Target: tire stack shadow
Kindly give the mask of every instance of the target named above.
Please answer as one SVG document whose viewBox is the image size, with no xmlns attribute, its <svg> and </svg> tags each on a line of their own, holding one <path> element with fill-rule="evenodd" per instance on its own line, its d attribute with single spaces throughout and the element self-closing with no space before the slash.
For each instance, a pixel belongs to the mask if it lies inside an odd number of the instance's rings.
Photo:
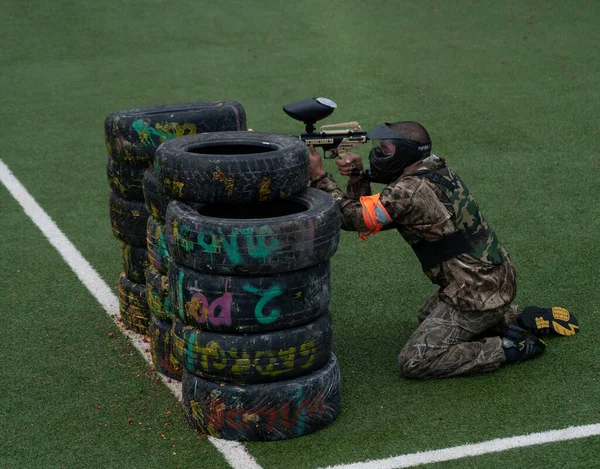
<svg viewBox="0 0 600 469">
<path fill-rule="evenodd" d="M 113 233 L 120 242 L 122 269 L 118 284 L 118 294 L 121 319 L 125 327 L 137 333 L 150 337 L 152 357 L 156 370 L 176 380 L 181 378 L 181 368 L 173 358 L 171 350 L 171 317 L 168 305 L 168 292 L 167 277 L 168 255 L 162 234 L 166 209 L 168 201 L 155 183 L 152 173 L 156 149 L 165 141 L 200 132 L 237 131 L 246 130 L 246 117 L 244 108 L 236 101 L 202 101 L 189 103 L 161 105 L 115 112 L 105 118 L 104 126 L 107 151 L 107 177 L 111 191 L 109 199 L 109 214 Z"/>
<path fill-rule="evenodd" d="M 337 361 L 332 352 L 332 326 L 329 311 L 330 289 L 330 259 L 338 248 L 340 224 L 339 210 L 335 201 L 326 193 L 307 187 L 309 177 L 308 150 L 299 139 L 282 135 L 254 132 L 221 132 L 185 136 L 163 143 L 156 152 L 154 171 L 145 176 L 169 202 L 160 235 L 155 233 L 148 221 L 148 244 L 152 266 L 165 265 L 161 258 L 168 258 L 168 278 L 160 284 L 167 285 L 168 295 L 163 290 L 156 296 L 171 308 L 173 357 L 182 367 L 183 405 L 190 424 L 201 432 L 221 438 L 237 440 L 276 440 L 292 438 L 313 432 L 331 423 L 340 411 L 340 376 Z"/>
</svg>

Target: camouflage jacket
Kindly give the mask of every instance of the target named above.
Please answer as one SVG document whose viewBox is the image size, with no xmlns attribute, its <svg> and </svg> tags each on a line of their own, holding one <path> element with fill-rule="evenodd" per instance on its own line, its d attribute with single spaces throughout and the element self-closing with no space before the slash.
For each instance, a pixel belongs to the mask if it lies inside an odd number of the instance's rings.
<svg viewBox="0 0 600 469">
<path fill-rule="evenodd" d="M 433 242 L 456 233 L 456 214 L 452 203 L 444 191 L 433 182 L 416 174 L 424 172 L 438 170 L 445 167 L 445 161 L 433 155 L 406 168 L 400 177 L 384 188 L 380 195 L 380 200 L 393 221 L 393 225 L 409 243 L 413 240 L 422 240 Z M 465 252 L 424 271 L 431 281 L 440 286 L 439 295 L 443 301 L 461 310 L 478 310 L 483 311 L 499 308 L 511 302 L 516 294 L 516 280 L 514 268 L 507 253 L 494 236 L 494 252 L 501 255 L 499 262 L 491 262 L 488 256 L 488 249 L 476 256 Z M 328 174 L 314 182 L 310 185 L 329 193 L 335 198 L 340 207 L 343 229 L 353 231 L 365 231 L 367 228 L 363 218 L 360 196 L 371 195 L 371 188 L 368 179 L 362 177 L 348 182 L 346 194 L 339 188 L 331 176 Z"/>
</svg>

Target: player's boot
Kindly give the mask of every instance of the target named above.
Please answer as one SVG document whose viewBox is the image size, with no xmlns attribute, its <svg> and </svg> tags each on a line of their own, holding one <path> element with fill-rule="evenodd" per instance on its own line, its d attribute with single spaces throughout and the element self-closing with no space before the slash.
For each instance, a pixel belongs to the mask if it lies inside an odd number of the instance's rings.
<svg viewBox="0 0 600 469">
<path fill-rule="evenodd" d="M 534 335 L 526 330 L 519 327 L 514 324 L 508 326 L 502 339 L 502 343 L 504 350 L 507 363 L 519 363 L 525 360 L 533 358 L 543 353 L 546 347 L 545 343 Z"/>
<path fill-rule="evenodd" d="M 517 317 L 517 324 L 521 327 L 531 332 L 537 336 L 557 335 L 568 336 L 575 335 L 579 330 L 578 320 L 567 310 L 559 307 L 547 308 L 542 308 L 534 306 L 527 306 Z"/>
</svg>

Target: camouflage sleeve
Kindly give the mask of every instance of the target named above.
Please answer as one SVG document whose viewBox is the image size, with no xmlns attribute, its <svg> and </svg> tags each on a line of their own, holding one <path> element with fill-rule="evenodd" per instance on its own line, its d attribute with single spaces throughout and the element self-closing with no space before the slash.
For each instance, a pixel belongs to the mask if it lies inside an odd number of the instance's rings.
<svg viewBox="0 0 600 469">
<path fill-rule="evenodd" d="M 359 200 L 361 196 L 368 196 L 372 194 L 369 179 L 363 175 L 353 180 L 352 178 L 349 179 L 347 185 L 346 190 L 348 197 L 355 200 Z"/>
<path fill-rule="evenodd" d="M 438 198 L 435 192 L 435 187 L 429 184 L 426 180 L 416 177 L 406 177 L 400 179 L 384 188 L 380 195 L 380 200 L 391 218 L 393 223 L 384 228 L 391 228 L 401 224 L 404 232 L 432 241 L 438 240 L 455 232 L 451 213 Z M 350 231 L 366 231 L 367 227 L 363 218 L 362 207 L 359 199 L 360 195 L 370 195 L 370 187 L 368 182 L 358 180 L 352 186 L 356 199 L 350 197 L 339 188 L 331 175 L 327 173 L 321 178 L 311 183 L 311 187 L 325 191 L 334 197 L 340 207 L 342 223 L 342 229 Z M 369 193 L 359 194 L 363 191 Z"/>
<path fill-rule="evenodd" d="M 362 214 L 362 207 L 358 198 L 351 198 L 342 191 L 329 173 L 326 173 L 323 177 L 311 182 L 310 186 L 328 193 L 335 199 L 339 206 L 340 210 L 342 225 L 342 229 L 349 231 L 363 231 L 367 229 Z"/>
<path fill-rule="evenodd" d="M 429 241 L 436 241 L 455 232 L 454 225 L 451 212 L 447 209 L 437 196 L 434 187 L 421 177 L 405 177 L 389 185 L 381 192 L 380 200 L 390 216 L 395 223 L 401 225 L 407 234 L 414 235 Z"/>
</svg>

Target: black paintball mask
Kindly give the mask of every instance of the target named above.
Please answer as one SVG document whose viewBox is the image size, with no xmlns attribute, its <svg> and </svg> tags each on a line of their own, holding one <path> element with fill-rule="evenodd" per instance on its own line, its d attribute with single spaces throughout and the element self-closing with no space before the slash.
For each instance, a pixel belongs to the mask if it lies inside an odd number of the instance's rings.
<svg viewBox="0 0 600 469">
<path fill-rule="evenodd" d="M 424 158 L 428 157 L 431 153 L 431 142 L 429 138 L 424 142 L 419 142 L 403 138 L 400 134 L 391 128 L 389 123 L 383 123 L 372 130 L 367 132 L 367 138 L 372 141 L 372 148 L 369 154 L 370 170 L 370 177 L 371 181 L 385 184 L 388 184 L 400 176 L 405 168 L 414 163 Z"/>
</svg>

